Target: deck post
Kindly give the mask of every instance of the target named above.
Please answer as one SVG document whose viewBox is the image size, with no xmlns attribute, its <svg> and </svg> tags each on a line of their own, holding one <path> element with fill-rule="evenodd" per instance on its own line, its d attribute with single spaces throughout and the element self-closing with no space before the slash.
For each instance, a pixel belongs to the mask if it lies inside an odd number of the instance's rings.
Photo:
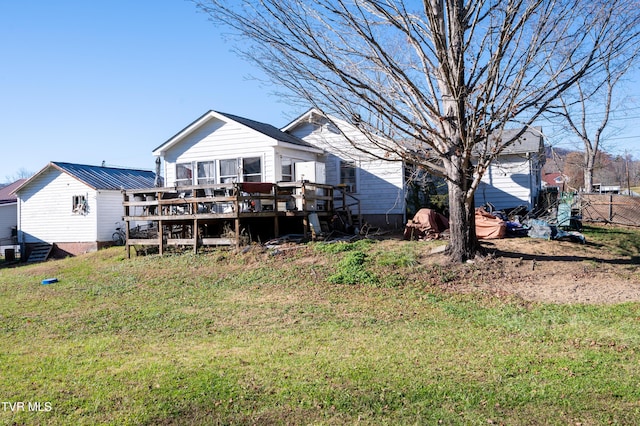
<svg viewBox="0 0 640 426">
<path fill-rule="evenodd" d="M 159 255 L 162 256 L 164 247 L 163 244 L 163 232 L 164 234 L 163 227 L 163 221 L 160 219 L 158 222 L 158 239 Z"/>
<path fill-rule="evenodd" d="M 193 249 L 194 254 L 197 254 L 198 244 L 198 219 L 196 218 L 194 219 L 192 235 L 194 240 L 194 244 Z"/>
<path fill-rule="evenodd" d="M 303 237 L 306 239 L 308 235 L 309 222 L 307 213 L 306 211 L 303 217 Z"/>
<path fill-rule="evenodd" d="M 279 237 L 280 233 L 279 232 L 279 228 L 278 207 L 278 190 L 277 185 L 274 184 L 272 187 L 272 193 L 274 201 L 273 209 L 274 215 L 274 235 L 275 237 Z"/>
<path fill-rule="evenodd" d="M 124 220 L 125 226 L 125 247 L 127 254 L 127 258 L 130 259 L 130 249 L 131 245 L 129 244 L 130 240 L 129 220 Z"/>
<path fill-rule="evenodd" d="M 240 222 L 239 213 L 237 213 L 235 220 L 235 235 L 236 245 L 236 249 L 239 249 L 240 245 Z"/>
</svg>

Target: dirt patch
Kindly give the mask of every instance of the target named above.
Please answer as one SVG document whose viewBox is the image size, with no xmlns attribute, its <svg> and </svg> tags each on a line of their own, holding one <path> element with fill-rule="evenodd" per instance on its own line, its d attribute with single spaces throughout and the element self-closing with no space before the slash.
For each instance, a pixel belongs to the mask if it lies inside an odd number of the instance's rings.
<svg viewBox="0 0 640 426">
<path fill-rule="evenodd" d="M 604 304 L 640 301 L 640 264 L 637 259 L 618 255 L 593 244 L 583 244 L 527 238 L 487 240 L 481 242 L 490 255 L 456 269 L 456 277 L 441 285 L 451 290 L 464 292 L 479 291 L 517 296 L 525 300 L 564 304 L 569 303 Z"/>
</svg>

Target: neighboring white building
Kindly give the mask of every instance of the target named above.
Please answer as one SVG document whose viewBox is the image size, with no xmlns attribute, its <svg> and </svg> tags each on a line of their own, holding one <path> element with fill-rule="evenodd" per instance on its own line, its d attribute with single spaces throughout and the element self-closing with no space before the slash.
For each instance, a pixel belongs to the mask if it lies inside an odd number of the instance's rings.
<svg viewBox="0 0 640 426">
<path fill-rule="evenodd" d="M 405 215 L 406 207 L 406 192 L 403 162 L 374 159 L 355 148 L 353 144 L 360 140 L 364 144 L 369 141 L 358 129 L 346 122 L 330 116 L 329 118 L 316 109 L 311 109 L 283 128 L 283 130 L 326 152 L 326 183 L 336 186 L 343 185 L 349 193 L 359 200 L 364 221 L 372 225 L 390 228 L 401 228 L 406 221 Z"/>
<path fill-rule="evenodd" d="M 477 208 L 490 202 L 497 210 L 509 209 L 524 205 L 530 210 L 534 207 L 539 193 L 542 187 L 542 176 L 541 171 L 545 161 L 544 146 L 544 139 L 540 129 L 528 130 L 515 142 L 504 150 L 492 163 L 484 175 L 481 183 L 475 194 L 475 204 Z M 515 130 L 505 130 L 502 135 L 502 140 L 508 139 L 514 134 Z"/>
<path fill-rule="evenodd" d="M 154 186 L 155 173 L 148 171 L 85 165 L 59 162 L 51 162 L 40 171 L 16 188 L 18 239 L 22 247 L 42 243 L 54 245 L 54 256 L 75 255 L 96 250 L 112 243 L 112 236 L 124 213 L 122 189 L 150 188 Z"/>
<path fill-rule="evenodd" d="M 18 250 L 17 241 L 17 199 L 13 191 L 24 182 L 27 180 L 25 179 L 21 179 L 4 187 L 0 188 L 0 254 L 4 255 L 6 249 Z"/>
</svg>

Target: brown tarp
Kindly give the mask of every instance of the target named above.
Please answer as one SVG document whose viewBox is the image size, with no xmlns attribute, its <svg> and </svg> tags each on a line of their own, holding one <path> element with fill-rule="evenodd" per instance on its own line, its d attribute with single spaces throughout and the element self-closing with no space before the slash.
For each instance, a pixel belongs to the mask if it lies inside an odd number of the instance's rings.
<svg viewBox="0 0 640 426">
<path fill-rule="evenodd" d="M 420 209 L 415 215 L 413 219 L 408 221 L 404 233 L 404 238 L 408 240 L 415 239 L 436 239 L 440 237 L 440 234 L 449 228 L 449 221 L 445 216 L 433 210 L 424 208 L 426 209 Z"/>
<path fill-rule="evenodd" d="M 503 238 L 506 233 L 506 225 L 503 220 L 487 212 L 481 208 L 476 208 L 475 215 L 475 225 L 477 238 L 482 239 L 492 239 Z"/>
</svg>

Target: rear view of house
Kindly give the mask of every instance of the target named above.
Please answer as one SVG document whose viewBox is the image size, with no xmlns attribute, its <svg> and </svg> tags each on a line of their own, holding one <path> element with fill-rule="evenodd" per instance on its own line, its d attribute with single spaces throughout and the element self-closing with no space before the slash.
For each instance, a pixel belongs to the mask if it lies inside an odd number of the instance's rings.
<svg viewBox="0 0 640 426">
<path fill-rule="evenodd" d="M 92 251 L 111 244 L 113 233 L 123 217 L 122 189 L 148 188 L 154 186 L 155 173 L 149 171 L 86 165 L 58 162 L 51 162 L 40 171 L 15 189 L 17 200 L 17 213 L 18 241 L 27 253 L 36 245 L 45 245 L 53 249 L 56 256 L 75 255 Z"/>
</svg>

